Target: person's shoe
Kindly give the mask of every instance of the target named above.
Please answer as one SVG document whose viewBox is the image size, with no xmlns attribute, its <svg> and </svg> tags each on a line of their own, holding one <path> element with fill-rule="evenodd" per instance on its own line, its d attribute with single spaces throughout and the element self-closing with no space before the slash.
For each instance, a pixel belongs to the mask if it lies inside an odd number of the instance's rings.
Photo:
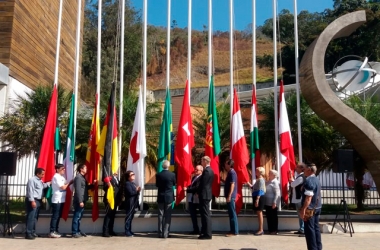
<svg viewBox="0 0 380 250">
<path fill-rule="evenodd" d="M 192 235 L 199 235 L 201 233 L 198 231 L 193 231 L 189 234 Z"/>
<path fill-rule="evenodd" d="M 25 239 L 31 240 L 34 240 L 36 238 L 32 235 L 27 235 L 26 234 Z"/>
<path fill-rule="evenodd" d="M 73 238 L 80 238 L 83 236 L 79 233 L 75 233 L 77 234 L 73 234 L 72 237 Z"/>
<path fill-rule="evenodd" d="M 110 237 L 112 236 L 108 233 L 102 233 L 102 237 Z"/>
<path fill-rule="evenodd" d="M 304 234 L 304 232 L 302 231 L 297 230 L 299 231 L 294 232 L 294 234 Z"/>
<path fill-rule="evenodd" d="M 264 233 L 264 231 L 260 231 L 262 232 L 257 232 L 253 234 L 256 236 L 262 236 Z"/>
<path fill-rule="evenodd" d="M 233 237 L 239 235 L 237 234 L 229 233 L 224 236 L 226 237 Z"/>
<path fill-rule="evenodd" d="M 300 237 L 305 237 L 305 234 L 303 233 L 301 233 L 297 236 Z"/>
<path fill-rule="evenodd" d="M 278 235 L 278 232 L 277 231 L 273 231 L 273 232 L 268 233 L 271 235 Z"/>
<path fill-rule="evenodd" d="M 87 237 L 87 234 L 83 233 L 85 232 L 80 231 L 80 235 L 84 237 Z"/>
<path fill-rule="evenodd" d="M 109 232 L 109 235 L 112 236 L 117 236 L 117 234 L 116 233 L 112 231 L 113 232 Z M 133 233 L 132 232 L 132 234 L 133 234 Z"/>
<path fill-rule="evenodd" d="M 60 235 L 55 232 L 51 232 L 48 236 L 50 238 L 59 238 L 62 236 Z"/>
<path fill-rule="evenodd" d="M 134 237 L 134 235 L 130 234 L 124 236 L 128 237 Z"/>
<path fill-rule="evenodd" d="M 208 236 L 202 235 L 203 236 L 199 236 L 198 239 L 203 240 L 211 240 L 212 238 L 212 236 Z"/>
<path fill-rule="evenodd" d="M 40 236 L 39 235 L 35 233 L 32 233 L 32 236 L 36 238 Z"/>
</svg>

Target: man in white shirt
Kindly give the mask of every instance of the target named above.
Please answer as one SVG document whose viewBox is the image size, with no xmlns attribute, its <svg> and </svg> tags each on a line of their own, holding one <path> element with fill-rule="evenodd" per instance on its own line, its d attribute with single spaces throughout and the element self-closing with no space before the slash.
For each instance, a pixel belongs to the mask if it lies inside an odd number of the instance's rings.
<svg viewBox="0 0 380 250">
<path fill-rule="evenodd" d="M 72 179 L 68 184 L 64 176 L 65 174 L 65 166 L 62 164 L 57 164 L 55 168 L 57 173 L 53 176 L 52 183 L 52 205 L 51 203 L 52 209 L 52 215 L 50 225 L 50 231 L 49 238 L 57 238 L 61 237 L 58 231 L 59 224 L 63 209 L 66 197 L 66 190 L 68 186 L 72 184 Z"/>
<path fill-rule="evenodd" d="M 305 163 L 299 163 L 296 168 L 296 173 L 295 180 L 293 175 L 291 175 L 291 187 L 293 188 L 292 193 L 292 203 L 296 205 L 297 214 L 299 218 L 299 230 L 295 232 L 295 234 L 299 234 L 299 237 L 304 237 L 304 222 L 302 218 L 300 218 L 300 216 L 298 212 L 299 210 L 302 206 L 301 200 L 302 196 L 301 188 L 303 184 L 305 181 L 305 177 L 303 172 L 305 167 Z"/>
</svg>

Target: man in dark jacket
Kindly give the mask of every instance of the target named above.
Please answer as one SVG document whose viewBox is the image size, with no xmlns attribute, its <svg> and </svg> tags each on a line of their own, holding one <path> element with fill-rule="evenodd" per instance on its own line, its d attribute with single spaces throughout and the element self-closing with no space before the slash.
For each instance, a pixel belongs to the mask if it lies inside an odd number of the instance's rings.
<svg viewBox="0 0 380 250">
<path fill-rule="evenodd" d="M 87 172 L 87 168 L 85 164 L 79 164 L 77 168 L 77 173 L 74 179 L 74 190 L 75 190 L 73 202 L 74 209 L 74 213 L 72 221 L 72 237 L 75 238 L 85 237 L 88 236 L 84 233 L 80 231 L 80 222 L 83 215 L 84 210 L 84 206 L 88 199 L 88 190 L 92 188 L 93 186 L 88 184 L 86 181 L 85 176 Z M 98 180 L 94 180 L 95 183 Z"/>
<path fill-rule="evenodd" d="M 201 235 L 197 238 L 202 239 L 212 239 L 212 226 L 210 208 L 210 202 L 212 198 L 212 185 L 214 177 L 214 173 L 210 166 L 211 158 L 205 155 L 202 159 L 202 165 L 204 168 L 203 172 L 200 178 L 200 184 L 197 192 L 199 196 L 200 202 L 199 207 L 200 205 L 200 210 L 202 225 L 202 230 Z"/>
<path fill-rule="evenodd" d="M 203 166 L 199 165 L 197 166 L 196 166 L 194 171 L 194 175 L 191 182 L 191 185 L 186 189 L 187 193 L 187 198 L 189 206 L 189 210 L 192 222 L 193 228 L 193 232 L 192 230 L 191 234 L 195 235 L 199 234 L 199 230 L 197 218 L 197 210 L 199 207 L 199 197 L 197 193 L 196 193 L 199 187 L 200 182 L 200 178 L 202 174 L 203 170 Z"/>
<path fill-rule="evenodd" d="M 103 188 L 105 192 L 103 200 L 106 209 L 105 214 L 103 225 L 103 231 L 102 236 L 105 237 L 116 236 L 117 234 L 113 231 L 115 217 L 117 210 L 117 206 L 120 204 L 121 200 L 119 189 L 119 181 L 117 178 L 117 173 L 115 173 L 111 176 L 106 176 L 103 180 L 104 185 Z M 113 189 L 114 199 L 114 208 L 112 209 L 107 199 L 107 194 L 111 185 L 112 185 Z"/>
<path fill-rule="evenodd" d="M 163 163 L 163 170 L 156 175 L 156 186 L 158 187 L 158 191 L 157 200 L 159 212 L 158 217 L 158 234 L 159 238 L 167 238 L 169 235 L 169 231 L 171 222 L 172 204 L 174 200 L 174 192 L 173 188 L 176 184 L 175 174 L 169 171 L 168 169 L 170 165 L 169 161 L 165 160 Z"/>
</svg>

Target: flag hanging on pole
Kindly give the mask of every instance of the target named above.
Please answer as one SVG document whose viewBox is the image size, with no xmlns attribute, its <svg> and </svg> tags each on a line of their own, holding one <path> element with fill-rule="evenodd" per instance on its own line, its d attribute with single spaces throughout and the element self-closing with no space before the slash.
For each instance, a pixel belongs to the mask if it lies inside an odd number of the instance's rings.
<svg viewBox="0 0 380 250">
<path fill-rule="evenodd" d="M 137 107 L 134 123 L 131 136 L 127 166 L 127 170 L 132 170 L 135 174 L 135 184 L 143 189 L 145 184 L 144 171 L 144 159 L 147 154 L 146 144 L 145 125 L 145 118 L 143 106 L 143 102 L 142 89 L 141 85 L 140 85 L 138 102 Z M 139 196 L 139 205 L 142 201 L 142 190 Z"/>
<path fill-rule="evenodd" d="M 171 109 L 170 92 L 168 87 L 167 86 L 166 92 L 166 96 L 164 109 L 161 127 L 160 129 L 160 133 L 158 149 L 158 160 L 157 173 L 161 172 L 163 168 L 162 167 L 163 161 L 166 160 L 171 160 L 172 144 L 172 114 Z"/>
<path fill-rule="evenodd" d="M 211 76 L 210 84 L 209 89 L 209 93 L 208 112 L 206 129 L 205 148 L 205 155 L 210 157 L 211 161 L 210 165 L 214 172 L 214 177 L 212 189 L 212 194 L 217 197 L 219 197 L 220 191 L 220 182 L 219 159 L 219 154 L 221 150 L 220 145 L 220 138 L 218 125 L 218 121 L 216 109 L 216 105 L 214 89 L 214 76 Z"/>
<path fill-rule="evenodd" d="M 99 154 L 97 151 L 97 147 L 99 140 L 100 136 L 100 132 L 99 119 L 97 115 L 98 93 L 95 96 L 95 103 L 90 132 L 86 158 L 87 173 L 86 177 L 88 182 L 91 183 L 95 180 L 99 180 L 100 168 L 99 170 L 100 158 Z M 94 189 L 92 192 L 93 201 L 92 212 L 92 220 L 95 221 L 97 220 L 99 216 L 98 193 L 98 181 L 94 183 Z"/>
<path fill-rule="evenodd" d="M 69 121 L 67 129 L 67 137 L 63 163 L 66 169 L 65 174 L 66 179 L 69 183 L 73 178 L 74 169 L 75 151 L 74 125 L 75 103 L 75 95 L 73 92 L 72 97 Z M 66 192 L 66 197 L 62 213 L 62 218 L 66 221 L 68 217 L 69 211 L 71 206 L 72 196 L 72 185 L 71 185 L 67 187 Z"/>
<path fill-rule="evenodd" d="M 47 116 L 44 129 L 43 137 L 37 164 L 37 167 L 45 169 L 45 175 L 43 179 L 44 182 L 51 181 L 55 173 L 55 140 L 56 136 L 57 116 L 57 106 L 58 96 L 57 85 L 55 84 L 53 88 L 53 91 L 50 102 Z"/>
<path fill-rule="evenodd" d="M 250 154 L 252 165 L 252 177 L 253 183 L 256 178 L 255 173 L 255 169 L 260 166 L 260 158 L 259 141 L 258 120 L 257 116 L 258 112 L 257 106 L 256 91 L 255 85 L 252 90 L 252 99 L 251 114 L 250 135 Z"/>
<path fill-rule="evenodd" d="M 194 141 L 194 135 L 193 130 L 191 113 L 190 106 L 190 95 L 189 84 L 187 80 L 183 102 L 181 115 L 178 128 L 177 139 L 175 147 L 175 161 L 178 165 L 177 172 L 177 186 L 176 205 L 178 205 L 183 199 L 185 197 L 184 188 L 191 184 L 191 174 L 193 173 L 192 156 L 191 151 L 195 144 Z"/>
<path fill-rule="evenodd" d="M 281 79 L 280 83 L 279 110 L 279 126 L 280 148 L 280 154 L 279 158 L 281 169 L 281 186 L 283 199 L 286 204 L 288 204 L 288 192 L 289 172 L 290 170 L 294 171 L 296 166 L 295 161 L 294 152 L 289 122 L 284 93 L 284 89 L 283 82 Z"/>
<path fill-rule="evenodd" d="M 237 185 L 237 194 L 235 203 L 236 205 L 236 213 L 238 214 L 242 208 L 243 202 L 242 190 L 243 184 L 249 182 L 249 175 L 247 169 L 247 165 L 249 162 L 249 155 L 245 137 L 240 108 L 238 97 L 235 89 L 234 88 L 233 108 L 233 112 L 231 123 L 231 157 L 234 161 L 234 169 L 237 175 L 237 183 L 234 184 Z"/>
<path fill-rule="evenodd" d="M 113 83 L 108 105 L 107 113 L 106 117 L 97 148 L 98 153 L 103 156 L 102 171 L 102 181 L 106 177 L 108 177 L 117 172 L 119 164 L 118 163 L 118 145 L 117 138 L 118 134 L 117 127 L 116 111 L 115 102 L 115 97 L 116 87 L 114 83 Z M 111 209 L 114 209 L 114 200 L 112 186 L 111 184 L 107 193 L 107 199 L 110 205 Z"/>
</svg>

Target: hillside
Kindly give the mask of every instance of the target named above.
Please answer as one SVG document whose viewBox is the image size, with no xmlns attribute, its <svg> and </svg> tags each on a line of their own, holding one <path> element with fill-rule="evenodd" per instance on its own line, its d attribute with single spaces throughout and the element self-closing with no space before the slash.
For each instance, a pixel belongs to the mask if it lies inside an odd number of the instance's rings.
<svg viewBox="0 0 380 250">
<path fill-rule="evenodd" d="M 235 39 L 234 62 L 234 80 L 235 84 L 252 84 L 252 41 L 245 39 Z M 229 37 L 215 37 L 213 42 L 215 73 L 215 85 L 220 86 L 229 85 L 230 73 Z M 192 63 L 192 87 L 200 87 L 208 85 L 207 75 L 208 73 L 208 49 L 206 44 L 193 56 Z M 170 88 L 183 88 L 186 81 L 187 63 L 185 54 L 183 59 L 175 62 L 171 58 Z M 160 89 L 164 89 L 166 85 L 166 73 L 164 69 L 162 72 L 149 75 L 148 77 L 148 88 L 152 90 Z M 263 40 L 258 40 L 256 45 L 257 51 L 257 56 L 260 57 L 273 54 L 273 45 L 271 41 Z M 257 81 L 262 82 L 267 81 L 273 78 L 273 73 L 271 69 L 267 67 L 261 67 L 257 66 Z M 173 56 L 173 49 L 170 54 Z"/>
</svg>

